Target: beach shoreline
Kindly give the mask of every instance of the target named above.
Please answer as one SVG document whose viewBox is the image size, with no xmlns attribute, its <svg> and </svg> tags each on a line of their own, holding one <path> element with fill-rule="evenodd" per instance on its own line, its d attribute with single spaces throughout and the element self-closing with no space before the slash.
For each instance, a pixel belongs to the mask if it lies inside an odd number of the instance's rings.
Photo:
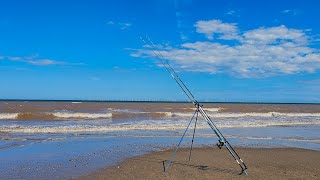
<svg viewBox="0 0 320 180">
<path fill-rule="evenodd" d="M 186 148 L 179 150 L 173 162 L 166 173 L 163 172 L 163 161 L 168 160 L 173 151 L 172 149 L 163 151 L 153 152 L 143 155 L 127 159 L 116 165 L 106 167 L 77 178 L 78 179 L 150 179 L 154 178 L 159 179 L 210 179 L 214 178 L 223 179 L 231 179 L 235 178 L 244 179 L 298 179 L 320 179 L 320 151 L 295 148 L 236 148 L 236 150 L 247 165 L 249 174 L 248 176 L 240 175 L 240 168 L 225 148 L 221 150 L 217 148 L 205 147 L 200 147 L 193 150 L 190 163 L 188 160 L 190 149 Z"/>
</svg>

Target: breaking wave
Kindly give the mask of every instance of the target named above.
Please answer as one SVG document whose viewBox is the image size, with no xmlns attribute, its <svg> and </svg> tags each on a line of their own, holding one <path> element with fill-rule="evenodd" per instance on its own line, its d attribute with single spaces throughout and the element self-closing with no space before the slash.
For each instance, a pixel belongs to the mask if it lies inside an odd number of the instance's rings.
<svg viewBox="0 0 320 180">
<path fill-rule="evenodd" d="M 218 112 L 222 110 L 224 108 L 205 108 L 206 111 L 211 112 Z"/>
<path fill-rule="evenodd" d="M 190 112 L 148 112 L 120 111 L 116 111 L 100 113 L 71 112 L 67 111 L 67 112 L 61 111 L 63 112 L 32 113 L 0 113 L 0 120 L 8 120 L 12 119 L 21 120 L 50 120 L 50 119 L 54 120 L 83 119 L 95 119 L 112 118 L 116 119 L 123 118 L 150 118 L 183 117 L 190 117 L 194 114 Z M 320 113 L 282 113 L 278 112 L 256 113 L 219 113 L 218 107 L 210 111 L 206 110 L 211 117 L 216 118 L 226 118 L 249 117 L 269 117 L 273 118 L 282 117 L 320 117 Z"/>
<path fill-rule="evenodd" d="M 62 119 L 62 120 L 69 119 L 93 119 L 114 118 L 156 118 L 167 117 L 171 117 L 174 115 L 170 112 L 124 112 L 102 113 L 92 113 L 70 112 L 53 112 L 51 113 L 0 113 L 0 120 L 2 119 L 6 119 L 8 120 L 12 119 L 21 120 L 48 120 L 53 119 L 51 120 L 57 119 L 55 120 Z"/>
<path fill-rule="evenodd" d="M 53 113 L 54 116 L 60 118 L 78 118 L 91 119 L 108 118 L 112 117 L 112 114 L 110 113 L 70 113 L 60 112 L 56 112 L 58 113 Z"/>
<path fill-rule="evenodd" d="M 208 113 L 210 116 L 211 117 L 221 118 L 238 117 L 320 117 L 320 113 L 284 113 L 276 112 L 258 113 L 212 113 L 208 112 Z M 176 116 L 189 117 L 193 115 L 190 113 L 173 113 L 173 116 Z"/>
<path fill-rule="evenodd" d="M 257 117 L 320 117 L 320 113 L 285 113 L 273 112 L 270 112 L 266 113 L 230 113 L 216 114 L 212 116 L 217 117 L 244 117 L 248 116 Z"/>
<path fill-rule="evenodd" d="M 210 108 L 209 107 L 204 109 L 209 112 L 218 112 L 224 109 L 224 108 L 219 107 L 217 108 L 212 108 L 214 107 Z M 178 110 L 187 111 L 185 110 L 190 111 L 195 111 L 195 108 L 193 107 L 189 107 L 187 108 L 178 108 Z"/>
<path fill-rule="evenodd" d="M 66 112 L 56 112 L 54 113 L 0 113 L 0 119 L 10 119 L 25 120 L 44 119 L 42 120 L 51 119 L 91 119 L 108 118 L 112 117 L 112 114 L 110 113 L 86 113 Z"/>
<path fill-rule="evenodd" d="M 126 113 L 112 113 L 112 118 L 155 118 L 168 117 L 172 117 L 173 115 L 173 113 L 169 112 L 128 112 Z"/>
<path fill-rule="evenodd" d="M 144 120 L 142 121 L 137 121 L 122 123 L 117 123 L 105 125 L 98 125 L 94 124 L 92 125 L 82 125 L 80 124 L 76 125 L 72 124 L 66 125 L 44 126 L 38 125 L 20 125 L 16 124 L 8 125 L 0 125 L 0 133 L 66 133 L 89 132 L 95 133 L 104 132 L 126 131 L 137 130 L 172 130 L 185 129 L 186 124 L 186 120 Z M 302 120 L 298 119 L 294 120 L 285 118 L 287 119 L 273 120 L 269 120 L 263 119 L 259 120 L 251 119 L 243 119 L 225 120 L 221 119 L 213 122 L 220 128 L 228 128 L 251 127 L 258 127 L 281 126 L 286 126 L 309 125 L 320 125 L 320 119 L 304 119 Z M 205 121 L 199 121 L 197 127 L 197 128 L 202 129 L 207 129 L 209 128 Z"/>
<path fill-rule="evenodd" d="M 19 113 L 0 113 L 0 119 L 16 119 Z"/>
</svg>

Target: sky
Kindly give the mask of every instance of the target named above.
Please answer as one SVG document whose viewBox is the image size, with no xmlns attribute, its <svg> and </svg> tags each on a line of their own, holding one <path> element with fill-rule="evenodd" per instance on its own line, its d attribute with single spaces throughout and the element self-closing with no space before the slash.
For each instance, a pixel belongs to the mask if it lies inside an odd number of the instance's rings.
<svg viewBox="0 0 320 180">
<path fill-rule="evenodd" d="M 186 97 L 152 53 L 152 48 L 141 41 L 140 37 L 150 37 L 161 54 L 166 58 L 195 96 L 198 101 L 225 102 L 270 102 L 293 103 L 320 103 L 320 10 L 320 1 L 274 0 L 267 1 L 213 0 L 139 0 L 135 1 L 127 0 L 108 1 L 98 0 L 83 1 L 57 0 L 28 0 L 0 1 L 0 99 L 110 100 L 187 101 Z"/>
</svg>

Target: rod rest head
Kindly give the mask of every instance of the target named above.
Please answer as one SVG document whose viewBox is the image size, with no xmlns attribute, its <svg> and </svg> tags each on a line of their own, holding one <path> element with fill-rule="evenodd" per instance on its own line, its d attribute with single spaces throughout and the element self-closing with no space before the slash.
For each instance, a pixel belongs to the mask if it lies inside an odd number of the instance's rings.
<svg viewBox="0 0 320 180">
<path fill-rule="evenodd" d="M 198 110 L 199 107 L 203 107 L 203 105 L 200 105 L 200 103 L 196 101 L 193 103 Z"/>
</svg>

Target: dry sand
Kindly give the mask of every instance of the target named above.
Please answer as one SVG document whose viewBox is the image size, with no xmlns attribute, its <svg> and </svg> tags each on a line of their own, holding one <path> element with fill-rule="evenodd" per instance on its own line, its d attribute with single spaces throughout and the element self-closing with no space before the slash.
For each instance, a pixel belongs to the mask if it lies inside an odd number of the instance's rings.
<svg viewBox="0 0 320 180">
<path fill-rule="evenodd" d="M 248 167 L 249 176 L 239 175 L 240 168 L 225 148 L 221 150 L 216 148 L 197 148 L 192 151 L 192 157 L 190 162 L 187 161 L 189 153 L 189 149 L 185 149 L 179 150 L 173 164 L 169 168 L 167 173 L 163 173 L 163 168 L 162 161 L 167 159 L 172 155 L 172 150 L 153 153 L 129 159 L 116 166 L 106 168 L 80 178 L 81 179 L 155 179 L 237 179 L 320 179 L 320 152 L 316 151 L 290 148 L 291 149 L 282 149 L 278 148 L 274 149 L 238 148 L 236 150 L 246 163 Z"/>
</svg>

